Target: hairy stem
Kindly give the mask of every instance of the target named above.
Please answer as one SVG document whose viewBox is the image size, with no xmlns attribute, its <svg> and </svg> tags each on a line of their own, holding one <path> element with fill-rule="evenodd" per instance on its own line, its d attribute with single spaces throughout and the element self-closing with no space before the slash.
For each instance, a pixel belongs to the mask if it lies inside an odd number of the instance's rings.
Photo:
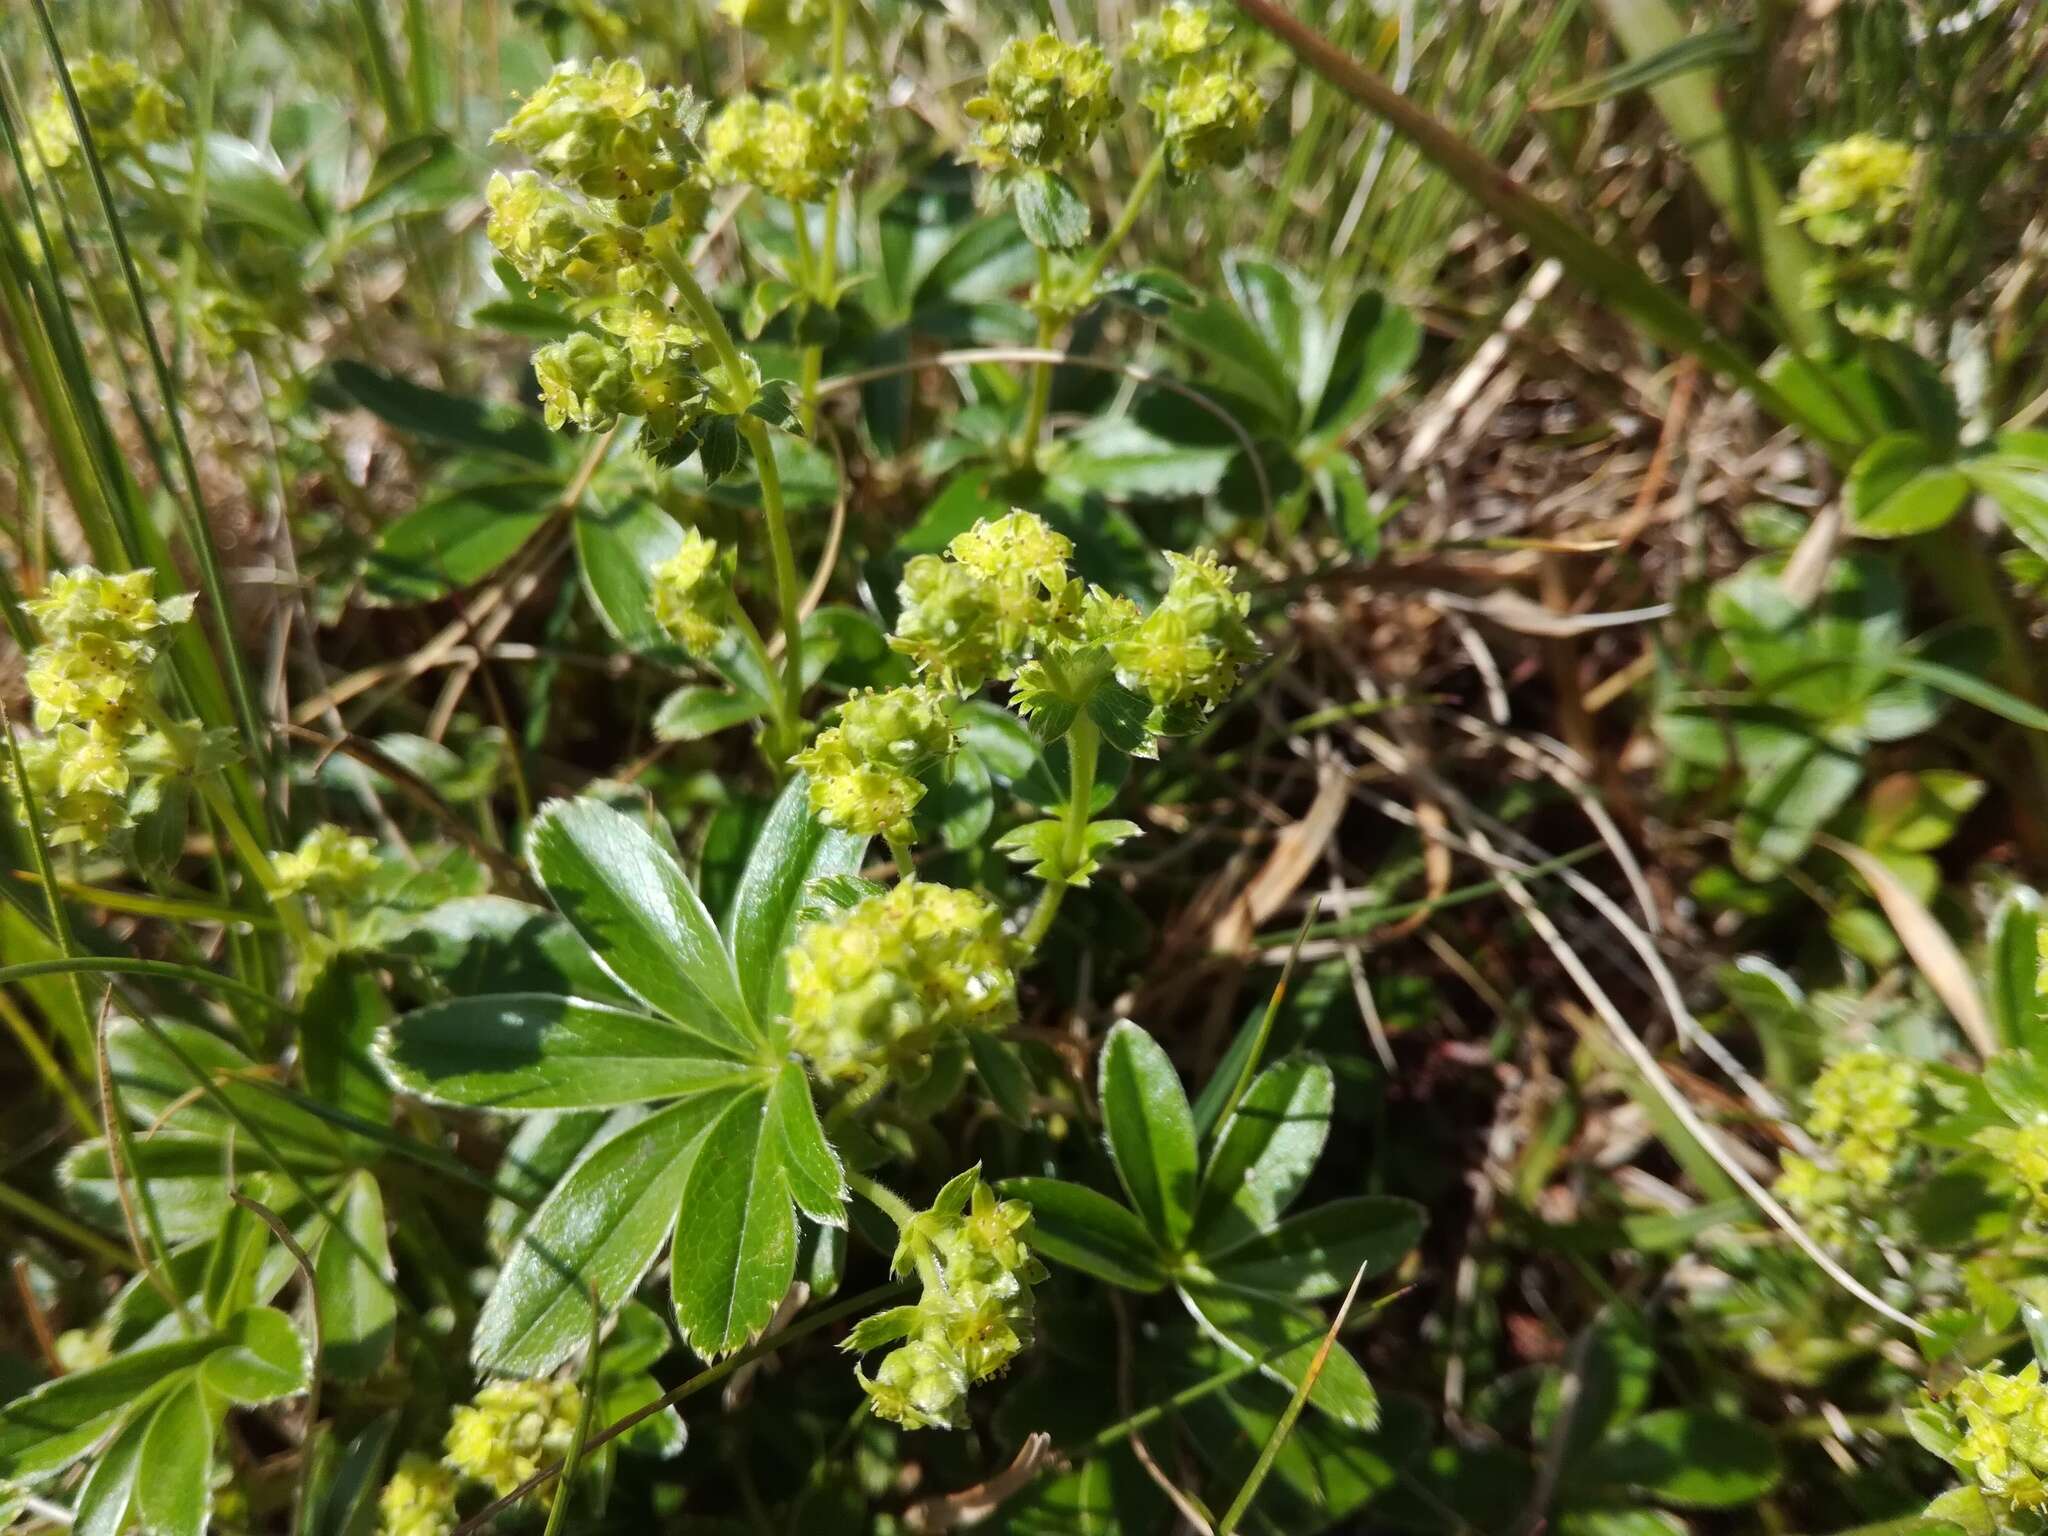
<svg viewBox="0 0 2048 1536">
<path fill-rule="evenodd" d="M 847 1170 L 845 1176 L 849 1189 L 887 1215 L 900 1230 L 908 1226 L 915 1218 L 917 1213 L 906 1201 L 882 1184 L 858 1172 Z"/>
<path fill-rule="evenodd" d="M 1067 737 L 1070 765 L 1070 795 L 1063 816 L 1062 862 L 1069 871 L 1078 868 L 1087 854 L 1087 830 L 1090 820 L 1100 737 L 1099 728 L 1084 713 L 1077 718 Z M 1069 884 L 1067 880 L 1048 881 L 1020 939 L 1027 951 L 1035 952 L 1052 926 Z"/>
<path fill-rule="evenodd" d="M 796 750 L 799 743 L 789 734 L 800 729 L 803 690 L 803 648 L 800 607 L 802 594 L 794 561 L 781 482 L 767 428 L 757 417 L 741 416 L 738 422 L 752 449 L 762 494 L 764 523 L 768 536 L 783 638 L 781 683 L 785 716 L 783 758 Z"/>
</svg>

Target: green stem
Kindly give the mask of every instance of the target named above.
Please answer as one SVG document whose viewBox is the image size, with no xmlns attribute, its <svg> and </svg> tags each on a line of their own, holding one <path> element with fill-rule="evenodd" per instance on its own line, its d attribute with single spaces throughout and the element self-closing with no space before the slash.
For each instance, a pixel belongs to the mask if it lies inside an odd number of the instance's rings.
<svg viewBox="0 0 2048 1536">
<path fill-rule="evenodd" d="M 918 1214 L 907 1202 L 883 1185 L 867 1176 L 848 1169 L 845 1175 L 849 1189 L 866 1200 L 889 1217 L 899 1230 L 908 1226 Z"/>
<path fill-rule="evenodd" d="M 302 956 L 310 951 L 311 931 L 295 896 L 285 891 L 267 850 L 240 816 L 229 793 L 213 774 L 194 774 L 193 781 L 250 874 L 261 885 L 290 941 Z"/>
<path fill-rule="evenodd" d="M 801 599 L 780 478 L 766 425 L 754 416 L 740 416 L 739 425 L 753 451 L 762 494 L 764 522 L 768 536 L 783 637 L 782 685 L 786 736 L 800 727 L 803 690 L 803 648 L 800 607 Z M 797 743 L 793 738 L 786 741 L 785 754 L 796 751 Z"/>
<path fill-rule="evenodd" d="M 1027 466 L 1035 465 L 1039 440 L 1049 405 L 1052 377 L 1052 364 L 1042 360 L 1033 363 L 1030 378 L 1027 416 L 1017 444 L 1017 460 Z M 1056 311 L 1050 254 L 1041 247 L 1037 252 L 1039 275 L 1037 291 L 1039 306 L 1035 344 L 1039 351 L 1049 350 L 1053 345 L 1064 316 Z"/>
<path fill-rule="evenodd" d="M 657 242 L 657 257 L 664 271 L 675 285 L 679 295 L 709 342 L 732 391 L 743 389 L 748 375 L 743 360 L 730 330 L 691 269 L 685 252 L 672 241 Z M 735 409 L 742 410 L 751 401 L 734 399 L 730 402 Z"/>
<path fill-rule="evenodd" d="M 9 1210 L 56 1236 L 66 1239 L 111 1268 L 124 1272 L 134 1268 L 137 1259 L 87 1227 L 4 1182 L 0 1182 L 0 1209 Z"/>
<path fill-rule="evenodd" d="M 1082 303 L 1116 251 L 1130 234 L 1148 199 L 1166 167 L 1166 151 L 1163 145 L 1154 150 L 1143 167 L 1126 200 L 1116 222 L 1100 244 L 1094 250 L 1067 287 L 1064 297 L 1069 306 Z"/>
<path fill-rule="evenodd" d="M 1070 766 L 1070 794 L 1063 815 L 1062 863 L 1067 870 L 1077 869 L 1087 855 L 1087 829 L 1091 818 L 1094 783 L 1099 753 L 1100 731 L 1085 713 L 1077 717 L 1067 737 Z M 1048 881 L 1020 939 L 1027 951 L 1035 952 L 1049 930 L 1068 889 L 1067 880 Z"/>
<path fill-rule="evenodd" d="M 885 838 L 900 881 L 915 877 L 915 863 L 911 844 L 908 840 L 892 833 Z"/>
</svg>

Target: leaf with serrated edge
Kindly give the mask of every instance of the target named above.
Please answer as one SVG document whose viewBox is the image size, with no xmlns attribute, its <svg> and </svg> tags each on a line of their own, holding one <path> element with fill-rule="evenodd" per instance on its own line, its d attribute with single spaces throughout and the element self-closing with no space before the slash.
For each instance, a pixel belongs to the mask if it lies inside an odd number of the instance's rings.
<svg viewBox="0 0 2048 1536">
<path fill-rule="evenodd" d="M 1325 1147 L 1334 1095 L 1333 1077 L 1327 1065 L 1316 1057 L 1295 1056 L 1268 1066 L 1256 1076 L 1221 1129 L 1205 1169 L 1196 1225 L 1200 1247 L 1223 1248 L 1263 1231 L 1294 1201 Z"/>
<path fill-rule="evenodd" d="M 1134 1208 L 1165 1247 L 1175 1249 L 1186 1239 L 1193 1223 L 1198 1163 L 1193 1116 L 1178 1076 L 1163 1049 L 1139 1025 L 1125 1019 L 1113 1027 L 1102 1049 L 1098 1078 L 1105 1133 L 1111 1156 Z"/>
<path fill-rule="evenodd" d="M 672 1289 L 679 1328 L 693 1350 L 708 1359 L 736 1350 L 768 1323 L 795 1275 L 796 1225 L 779 1147 L 771 1141 L 766 1093 L 750 1092 L 739 1095 L 709 1131 L 684 1188 L 671 1268 Z"/>
<path fill-rule="evenodd" d="M 787 991 L 782 962 L 800 921 L 806 889 L 816 880 L 858 874 L 870 840 L 824 826 L 811 811 L 807 780 L 799 774 L 785 786 L 756 837 L 723 927 L 747 1002 L 765 1023 L 779 1015 Z"/>
<path fill-rule="evenodd" d="M 1204 1331 L 1240 1359 L 1259 1362 L 1262 1373 L 1290 1388 L 1298 1386 L 1310 1368 L 1327 1332 L 1327 1321 L 1314 1312 L 1263 1299 L 1211 1290 L 1182 1287 L 1179 1292 L 1187 1309 Z M 1333 1341 L 1308 1400 L 1311 1405 L 1355 1430 L 1372 1430 L 1379 1420 L 1378 1397 L 1364 1371 L 1341 1343 Z"/>
<path fill-rule="evenodd" d="M 770 1091 L 769 1110 L 773 1135 L 763 1144 L 780 1151 L 791 1194 L 800 1209 L 814 1220 L 833 1226 L 845 1225 L 847 1188 L 841 1162 L 824 1135 L 804 1070 L 796 1061 L 783 1064 Z"/>
</svg>

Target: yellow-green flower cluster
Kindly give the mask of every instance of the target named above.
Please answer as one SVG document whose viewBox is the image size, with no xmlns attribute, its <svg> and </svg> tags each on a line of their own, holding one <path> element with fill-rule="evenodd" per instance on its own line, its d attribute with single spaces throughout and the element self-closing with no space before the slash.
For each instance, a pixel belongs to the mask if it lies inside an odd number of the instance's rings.
<svg viewBox="0 0 2048 1536">
<path fill-rule="evenodd" d="M 23 604 L 43 638 L 28 659 L 27 681 L 40 738 L 22 742 L 23 767 L 52 843 L 99 847 L 130 821 L 131 793 L 150 758 L 147 700 L 150 674 L 173 629 L 190 617 L 194 601 L 189 594 L 159 600 L 154 594 L 154 572 L 148 569 L 108 575 L 88 566 L 53 576 L 43 593 Z"/>
<path fill-rule="evenodd" d="M 916 775 L 930 764 L 950 755 L 956 742 L 942 692 L 914 684 L 889 690 L 856 692 L 842 705 L 839 724 L 822 731 L 811 746 L 792 760 L 808 776 L 810 804 L 825 824 L 863 836 L 882 836 L 908 842 L 912 835 L 911 815 L 926 791 Z"/>
<path fill-rule="evenodd" d="M 1806 276 L 1804 298 L 1809 307 L 1832 312 L 1844 328 L 1857 335 L 1899 340 L 1909 333 L 1914 313 L 1903 285 L 1904 258 L 1899 234 L 1919 160 L 1911 147 L 1862 132 L 1822 148 L 1802 171 L 1797 196 L 1783 213 L 1828 251 Z"/>
<path fill-rule="evenodd" d="M 403 1456 L 380 1492 L 378 1502 L 380 1536 L 448 1536 L 458 1523 L 456 1475 L 446 1466 L 419 1452 L 408 1452 Z"/>
<path fill-rule="evenodd" d="M 360 894 L 380 868 L 373 840 L 349 833 L 334 824 L 322 824 L 306 834 L 295 850 L 278 856 L 273 863 L 282 893 L 310 892 L 325 902 L 345 902 Z"/>
<path fill-rule="evenodd" d="M 506 261 L 532 286 L 565 294 L 606 333 L 579 332 L 536 351 L 534 368 L 549 426 L 609 432 L 627 418 L 640 419 L 640 446 L 660 462 L 681 458 L 695 446 L 695 429 L 715 400 L 704 336 L 662 301 L 663 261 L 701 224 L 710 186 L 692 138 L 698 114 L 685 91 L 649 88 L 637 63 L 623 61 L 562 64 L 494 136 L 525 151 L 542 170 L 493 175 L 487 189 L 489 238 Z"/>
<path fill-rule="evenodd" d="M 884 893 L 871 896 L 826 921 L 807 926 L 786 956 L 792 1042 L 821 1078 L 857 1078 L 875 1069 L 912 1079 L 923 1072 L 933 1049 L 946 1037 L 962 1031 L 1003 1028 L 1016 1020 L 1014 949 L 997 908 L 977 893 L 907 878 Z"/>
<path fill-rule="evenodd" d="M 1987 1370 L 1971 1372 L 1947 1397 L 1945 1406 L 1961 1437 L 1947 1459 L 1976 1480 L 1985 1493 L 2023 1510 L 2038 1511 L 2048 1507 L 2048 1389 L 2043 1389 L 2038 1365 L 2031 1363 L 2015 1374 Z"/>
<path fill-rule="evenodd" d="M 1153 701 L 1155 733 L 1174 734 L 1190 728 L 1230 694 L 1244 665 L 1258 655 L 1258 645 L 1248 623 L 1249 597 L 1235 590 L 1234 571 L 1207 550 L 1190 555 L 1168 553 L 1172 574 L 1167 592 L 1152 612 L 1107 642 L 1121 683 Z"/>
<path fill-rule="evenodd" d="M 2030 1214 L 2037 1218 L 2048 1214 L 2048 1124 L 2029 1124 L 2014 1128 L 1996 1127 L 1980 1131 L 1971 1139 L 1992 1154 L 2028 1198 Z"/>
<path fill-rule="evenodd" d="M 950 542 L 945 557 L 924 554 L 909 561 L 899 588 L 901 613 L 891 644 L 926 675 L 957 691 L 971 691 L 990 677 L 1010 678 L 1030 656 L 1070 632 L 1081 594 L 1067 567 L 1072 542 L 1031 513 L 1015 511 L 1001 518 L 982 521 Z"/>
<path fill-rule="evenodd" d="M 1874 1194 L 1889 1186 L 1898 1170 L 1906 1136 L 1918 1122 L 1920 1111 L 1920 1076 L 1912 1061 L 1878 1050 L 1860 1050 L 1836 1057 L 1817 1077 L 1809 1095 L 1808 1131 L 1830 1150 L 1835 1166 L 1860 1190 Z"/>
<path fill-rule="evenodd" d="M 651 570 L 652 611 L 658 624 L 692 655 L 705 656 L 716 648 L 733 619 L 735 601 L 732 587 L 737 552 L 694 529 L 686 530 L 675 553 Z"/>
<path fill-rule="evenodd" d="M 1165 145 L 1168 167 L 1176 178 L 1185 179 L 1208 169 L 1228 169 L 1240 162 L 1253 143 L 1264 117 L 1265 103 L 1252 78 L 1244 51 L 1231 40 L 1231 28 L 1207 7 L 1171 4 L 1155 17 L 1137 23 L 1124 58 L 1145 86 L 1142 98 Z"/>
<path fill-rule="evenodd" d="M 782 96 L 737 98 L 721 109 L 706 126 L 706 166 L 719 181 L 750 184 L 773 196 L 797 203 L 820 201 L 834 184 L 848 173 L 865 144 L 872 108 L 872 86 L 865 75 L 851 75 L 838 80 L 820 79 L 801 84 Z"/>
<path fill-rule="evenodd" d="M 446 1465 L 463 1476 L 486 1485 L 496 1496 L 506 1495 L 546 1465 L 564 1458 L 581 1411 L 581 1394 L 574 1382 L 540 1379 L 493 1382 L 483 1387 L 470 1404 L 455 1409 L 444 1443 Z M 550 1482 L 538 1495 L 543 1508 L 552 1504 L 556 1484 Z"/>
<path fill-rule="evenodd" d="M 973 1170 L 947 1184 L 930 1210 L 913 1219 L 903 1230 L 893 1266 L 899 1276 L 915 1271 L 924 1285 L 919 1301 L 862 1320 L 844 1346 L 862 1353 L 899 1341 L 872 1378 L 856 1373 L 876 1415 L 909 1428 L 962 1427 L 968 1387 L 999 1374 L 1034 1338 L 1032 1287 L 1046 1272 L 1030 1250 L 1031 1210 L 1024 1202 L 999 1200 Z"/>
<path fill-rule="evenodd" d="M 103 162 L 138 155 L 152 146 L 173 140 L 182 131 L 183 106 L 129 59 L 112 57 L 93 51 L 69 62 L 71 79 L 95 147 Z M 60 84 L 53 80 L 29 127 L 42 168 L 55 174 L 84 164 L 75 124 Z"/>
<path fill-rule="evenodd" d="M 1100 47 L 1092 42 L 1068 43 L 1051 31 L 1006 42 L 989 68 L 985 93 L 966 102 L 966 113 L 981 124 L 972 146 L 976 158 L 984 168 L 997 171 L 1023 169 L 1057 170 L 1085 152 L 1114 111 L 1110 63 Z"/>
<path fill-rule="evenodd" d="M 556 180 L 610 205 L 627 225 L 645 225 L 655 211 L 655 200 L 682 188 L 696 176 L 696 155 L 686 130 L 694 112 L 688 93 L 671 88 L 651 89 L 638 62 L 598 60 L 586 65 L 571 60 L 558 65 L 543 86 L 526 99 L 494 136 L 494 141 L 513 145 Z"/>
<path fill-rule="evenodd" d="M 1867 243 L 1877 231 L 1893 224 L 1907 205 L 1917 165 L 1917 154 L 1911 147 L 1873 134 L 1859 133 L 1821 148 L 1802 170 L 1795 199 L 1784 209 L 1787 220 L 1799 223 L 1814 240 L 1830 246 L 1851 247 Z"/>
</svg>

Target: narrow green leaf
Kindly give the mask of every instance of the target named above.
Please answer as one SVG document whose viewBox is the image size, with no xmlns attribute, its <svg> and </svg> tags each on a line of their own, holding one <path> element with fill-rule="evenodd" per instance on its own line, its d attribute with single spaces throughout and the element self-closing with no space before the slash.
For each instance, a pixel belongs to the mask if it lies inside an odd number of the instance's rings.
<svg viewBox="0 0 2048 1536">
<path fill-rule="evenodd" d="M 704 739 L 721 731 L 759 718 L 766 710 L 760 697 L 705 685 L 686 685 L 669 694 L 656 709 L 652 723 L 653 732 L 659 741 L 686 742 Z"/>
<path fill-rule="evenodd" d="M 1032 1249 L 1045 1258 L 1131 1291 L 1156 1292 L 1167 1284 L 1166 1257 L 1153 1236 L 1130 1209 L 1086 1186 L 1056 1179 L 1028 1177 L 1005 1180 L 1001 1185 L 1003 1195 L 1028 1202 L 1033 1211 Z"/>
<path fill-rule="evenodd" d="M 1297 1300 L 1312 1300 L 1340 1292 L 1361 1269 L 1368 1279 L 1391 1269 L 1414 1248 L 1425 1226 L 1425 1210 L 1413 1202 L 1392 1197 L 1365 1196 L 1338 1200 L 1304 1211 L 1226 1251 L 1205 1255 L 1205 1263 L 1216 1282 L 1227 1287 Z"/>
<path fill-rule="evenodd" d="M 1927 438 L 1918 433 L 1896 432 L 1877 439 L 1857 458 L 1847 480 L 1846 493 L 1852 531 L 1867 537 L 1894 538 L 1928 532 L 1950 521 L 1969 498 L 1970 486 L 1965 474 L 1953 465 L 1942 461 Z"/>
<path fill-rule="evenodd" d="M 94 1463 L 79 1494 L 72 1530 L 75 1536 L 125 1536 L 132 1528 L 133 1497 L 143 1444 L 152 1418 L 147 1411 L 134 1415 Z"/>
<path fill-rule="evenodd" d="M 177 1377 L 220 1347 L 219 1339 L 209 1336 L 131 1350 L 100 1366 L 59 1377 L 0 1407 L 0 1477 L 20 1481 L 57 1472 L 94 1448 L 128 1409 L 151 1401 Z"/>
<path fill-rule="evenodd" d="M 384 529 L 363 570 L 365 594 L 371 603 L 394 606 L 434 601 L 471 586 L 489 576 L 522 547 L 546 521 L 560 488 L 549 481 L 521 478 L 469 487 L 424 504 Z"/>
<path fill-rule="evenodd" d="M 140 1449 L 134 1505 L 143 1529 L 151 1536 L 204 1536 L 211 1505 L 210 1476 L 215 1426 L 202 1390 L 196 1381 L 190 1381 L 171 1392 L 156 1409 Z"/>
<path fill-rule="evenodd" d="M 1265 1230 L 1295 1199 L 1321 1154 L 1327 1136 L 1335 1084 L 1328 1066 L 1317 1057 L 1291 1056 L 1266 1068 L 1255 1078 L 1220 1131 L 1204 1172 L 1195 1231 L 1201 1247 L 1217 1251 Z"/>
<path fill-rule="evenodd" d="M 791 1195 L 800 1209 L 814 1220 L 832 1226 L 845 1225 L 847 1188 L 841 1161 L 826 1139 L 803 1067 L 794 1060 L 784 1061 L 771 1088 L 768 1106 L 771 1126 L 765 1145 L 772 1150 L 779 1150 Z"/>
<path fill-rule="evenodd" d="M 593 1148 L 563 1177 L 524 1229 L 479 1317 L 471 1353 L 481 1367 L 508 1375 L 531 1376 L 547 1373 L 569 1357 L 589 1335 L 592 1291 L 600 1308 L 609 1313 L 629 1296 L 654 1261 L 670 1231 L 708 1128 L 735 1102 L 732 1094 L 716 1093 L 696 1097 L 630 1122 Z"/>
<path fill-rule="evenodd" d="M 795 1275 L 796 1227 L 780 1147 L 773 1142 L 765 1092 L 740 1093 L 708 1132 L 684 1189 L 672 1260 L 672 1290 L 679 1328 L 690 1347 L 708 1360 L 737 1350 L 768 1323 Z"/>
<path fill-rule="evenodd" d="M 1782 1472 L 1775 1442 L 1765 1425 L 1697 1410 L 1679 1408 L 1650 1413 L 1634 1420 L 1589 1455 L 1579 1474 L 1583 1485 L 1607 1484 L 1627 1488 L 1665 1503 L 1691 1509 L 1731 1508 L 1752 1502 L 1775 1487 Z"/>
<path fill-rule="evenodd" d="M 550 801 L 536 816 L 529 835 L 530 858 L 536 877 L 606 971 L 647 1005 L 701 1032 L 726 1037 L 736 1049 L 751 1053 L 762 1034 L 745 1002 L 732 959 L 701 899 L 680 868 L 644 827 L 598 800 Z"/>
<path fill-rule="evenodd" d="M 2048 731 L 2048 712 L 2028 703 L 1981 677 L 1949 666 L 1909 655 L 1895 655 L 1879 659 L 1878 663 L 1888 672 L 1927 685 L 2034 731 Z"/>
<path fill-rule="evenodd" d="M 321 382 L 332 385 L 349 403 L 363 408 L 404 432 L 455 447 L 493 452 L 539 464 L 551 464 L 556 453 L 553 438 L 539 417 L 515 407 L 493 404 L 419 385 L 359 362 L 344 360 L 332 364 Z"/>
<path fill-rule="evenodd" d="M 313 1257 L 323 1366 L 339 1380 L 364 1380 L 388 1358 L 395 1334 L 397 1303 L 390 1287 L 394 1278 L 382 1195 L 375 1177 L 367 1170 L 356 1170 L 344 1184 L 332 1208 L 356 1240 L 355 1247 L 324 1234 Z M 374 1273 L 365 1261 L 364 1254 L 379 1266 Z"/>
<path fill-rule="evenodd" d="M 1308 1375 L 1327 1330 L 1327 1321 L 1316 1312 L 1246 1295 L 1184 1286 L 1178 1289 L 1185 1306 L 1204 1331 L 1239 1358 L 1260 1361 L 1263 1374 L 1290 1388 L 1298 1387 Z M 1352 1429 L 1368 1431 L 1378 1425 L 1379 1399 L 1363 1369 L 1342 1345 L 1333 1343 L 1308 1399 L 1311 1405 Z"/>
<path fill-rule="evenodd" d="M 1990 922 L 1986 947 L 1989 1001 L 1993 1025 L 2003 1045 L 2031 1052 L 2048 1052 L 2048 1012 L 2038 988 L 2041 959 L 2039 937 L 2043 904 L 2038 893 L 2027 887 L 2016 887 L 2001 900 Z"/>
<path fill-rule="evenodd" d="M 783 788 L 753 844 L 723 926 L 748 1007 L 763 1021 L 780 1016 L 787 993 L 783 958 L 800 924 L 807 887 L 817 880 L 857 874 L 865 859 L 868 840 L 825 826 L 810 809 L 808 781 L 799 773 Z"/>
<path fill-rule="evenodd" d="M 538 993 L 450 1000 L 408 1013 L 380 1036 L 379 1053 L 395 1082 L 417 1096 L 442 1103 L 512 1112 L 604 1108 L 700 1093 L 749 1080 L 755 1069 L 735 1057 L 728 1037 L 707 1038 L 673 1021 L 578 999 Z"/>
<path fill-rule="evenodd" d="M 1198 1163 L 1194 1119 L 1178 1076 L 1163 1049 L 1141 1027 L 1127 1020 L 1115 1024 L 1103 1046 L 1098 1075 L 1098 1087 L 1108 1148 L 1132 1205 L 1166 1249 L 1177 1249 L 1192 1230 Z"/>
</svg>

